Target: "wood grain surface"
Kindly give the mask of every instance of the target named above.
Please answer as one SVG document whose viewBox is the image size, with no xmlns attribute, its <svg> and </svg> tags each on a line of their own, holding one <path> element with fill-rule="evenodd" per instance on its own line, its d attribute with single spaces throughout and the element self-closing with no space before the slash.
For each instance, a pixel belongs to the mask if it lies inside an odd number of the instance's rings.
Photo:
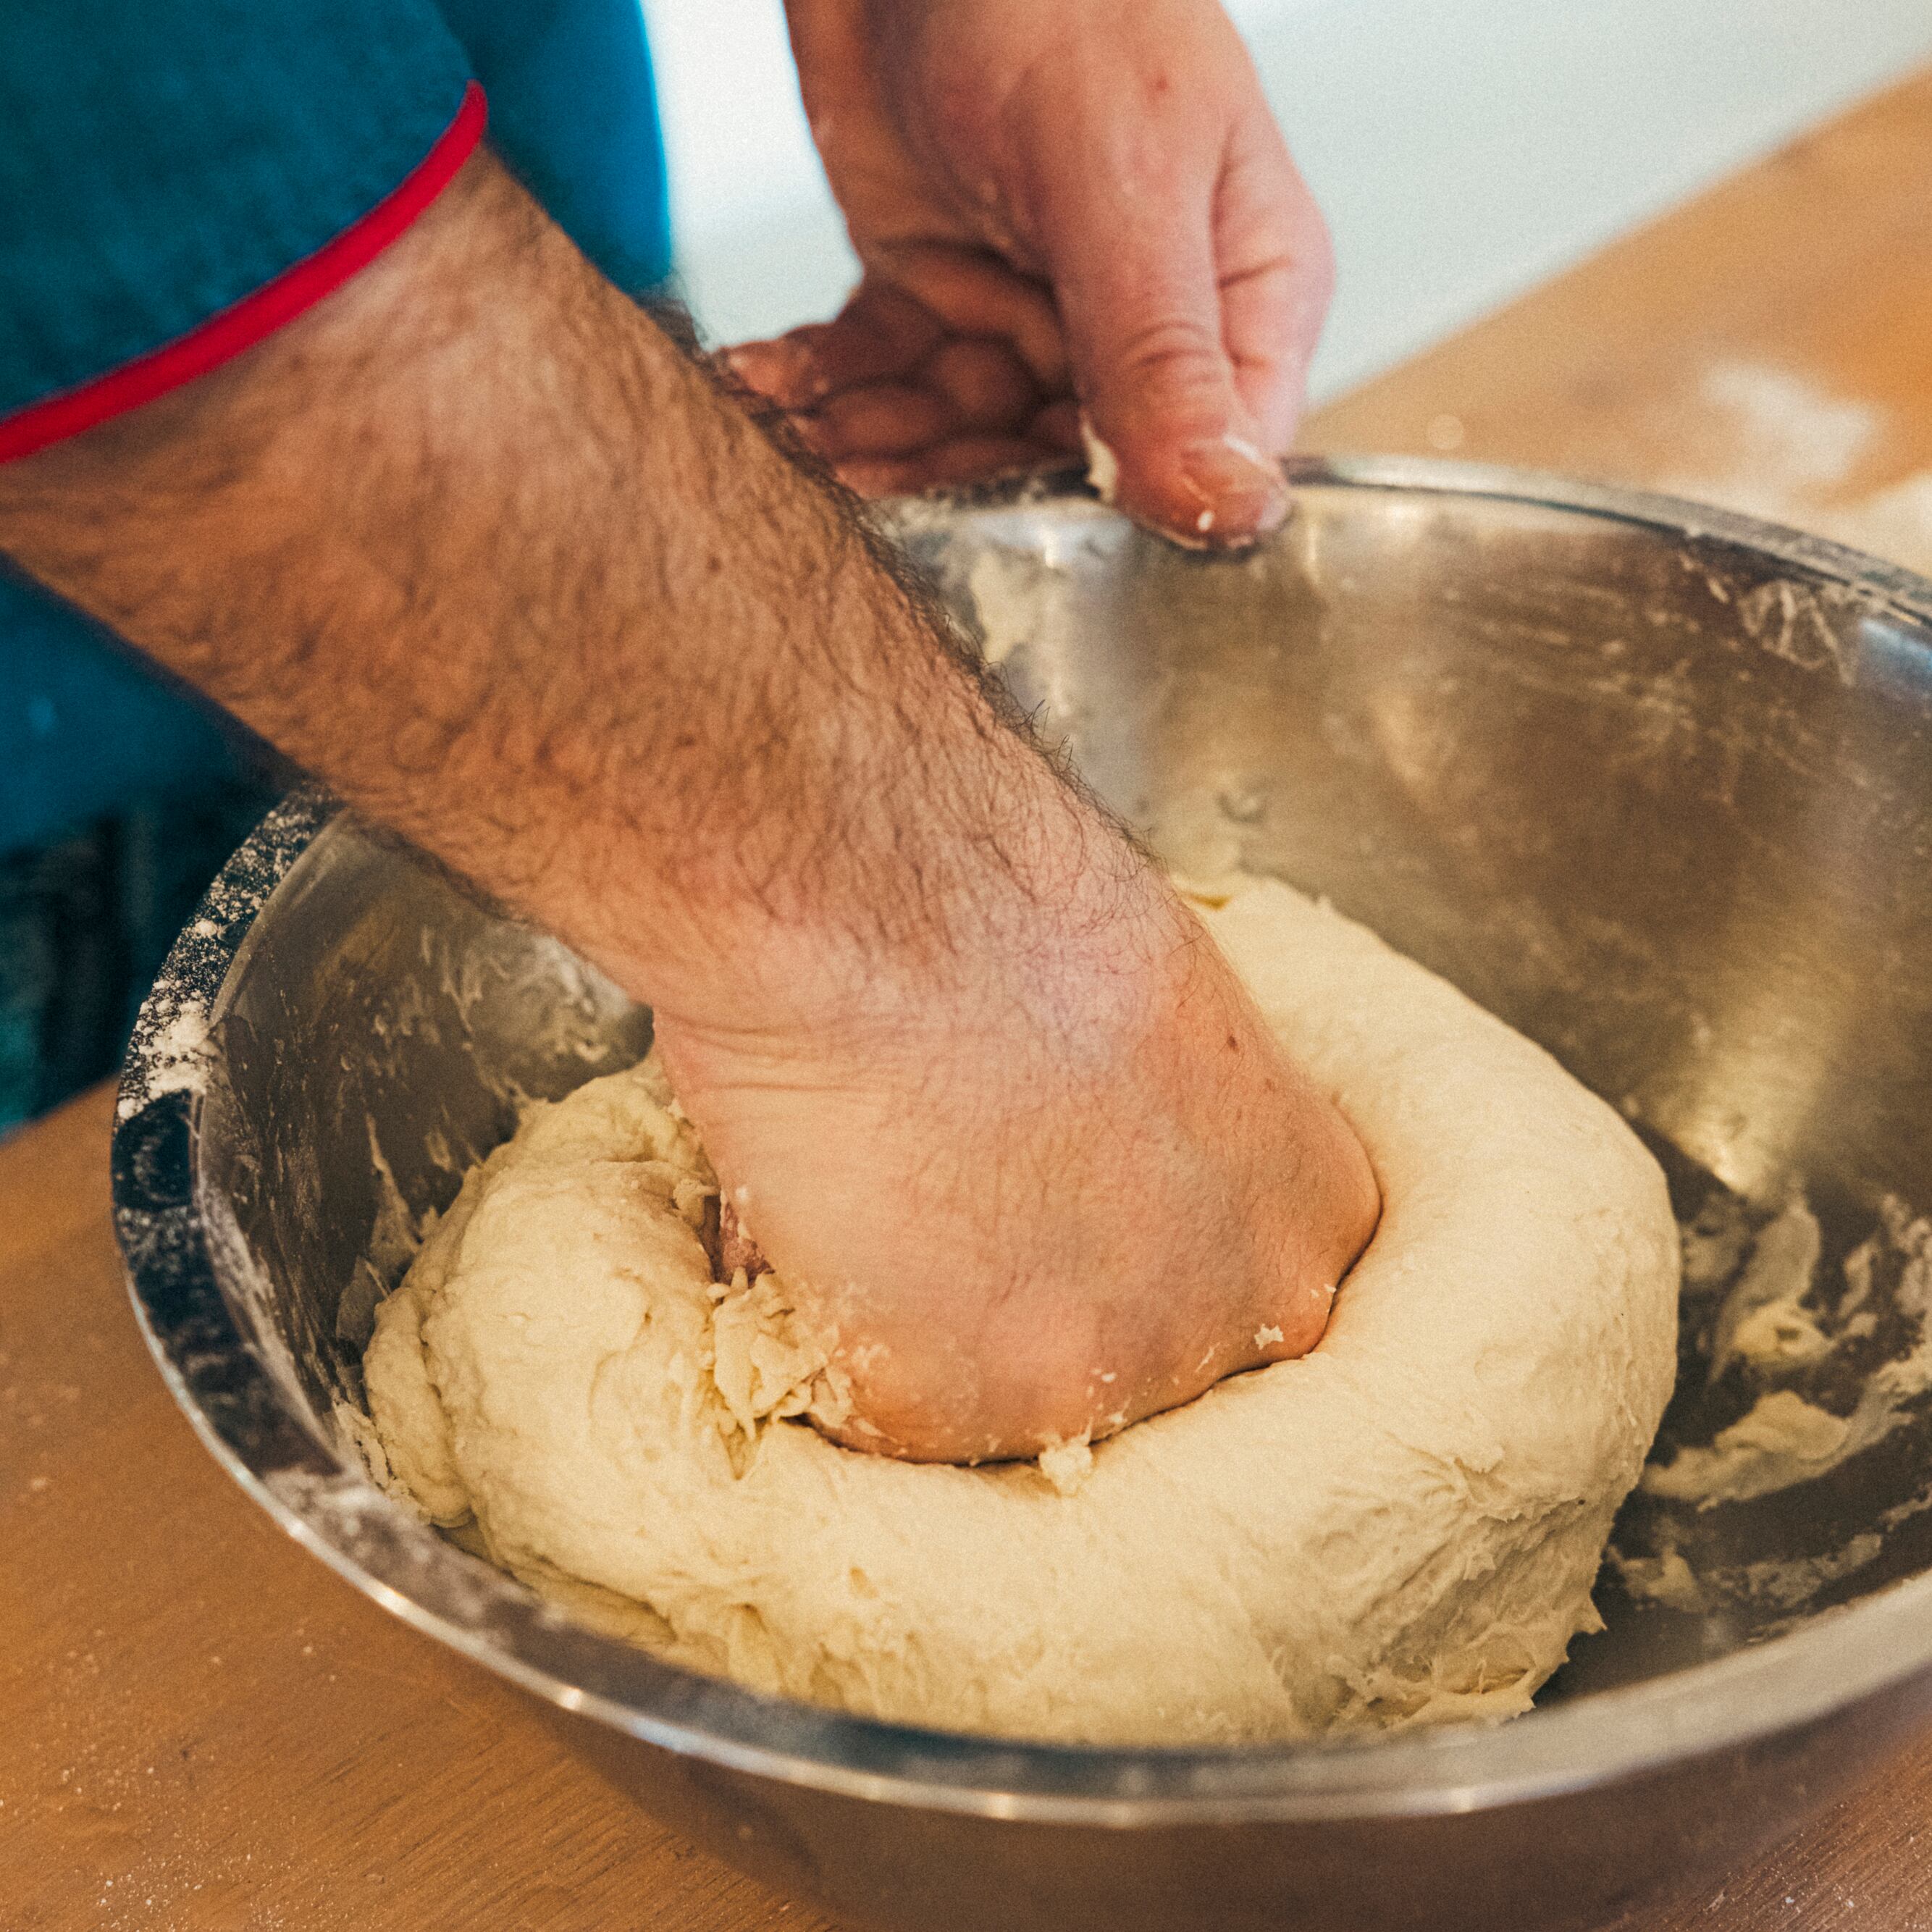
<svg viewBox="0 0 1932 1932">
<path fill-rule="evenodd" d="M 1304 440 L 1324 452 L 1402 452 L 1514 464 L 1699 496 L 1915 554 L 1898 559 L 1932 572 L 1932 71 L 1888 92 L 1599 254 L 1492 317 L 1316 413 Z"/>
<path fill-rule="evenodd" d="M 823 1932 L 824 1921 L 754 1887 L 656 1826 L 570 1756 L 520 1696 L 389 1618 L 280 1535 L 212 1461 L 164 1390 L 128 1314 L 107 1220 L 108 1096 L 97 1092 L 0 1147 L 0 1928 L 124 1932 Z M 1775 488 L 1816 519 L 1861 512 L 1932 464 L 1932 74 L 1883 97 L 1315 418 L 1310 439 L 1321 448 L 1453 452 L 1636 482 L 1706 480 L 1736 494 Z M 1932 1742 L 1749 1874 L 1619 1932 L 1932 1932 Z"/>
</svg>

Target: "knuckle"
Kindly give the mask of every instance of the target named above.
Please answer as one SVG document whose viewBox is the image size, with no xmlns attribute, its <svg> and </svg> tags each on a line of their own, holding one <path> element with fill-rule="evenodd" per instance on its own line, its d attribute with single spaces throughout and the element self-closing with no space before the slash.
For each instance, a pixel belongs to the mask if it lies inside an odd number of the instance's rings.
<svg viewBox="0 0 1932 1932">
<path fill-rule="evenodd" d="M 1120 340 L 1114 362 L 1119 372 L 1136 383 L 1168 392 L 1219 388 L 1226 380 L 1226 356 L 1218 331 L 1193 318 L 1171 316 L 1152 319 L 1134 327 Z"/>
</svg>

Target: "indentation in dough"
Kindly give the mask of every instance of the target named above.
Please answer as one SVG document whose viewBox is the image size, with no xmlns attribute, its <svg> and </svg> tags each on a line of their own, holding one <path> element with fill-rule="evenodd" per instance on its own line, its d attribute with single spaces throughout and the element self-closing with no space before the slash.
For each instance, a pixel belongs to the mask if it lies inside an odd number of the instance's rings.
<svg viewBox="0 0 1932 1932">
<path fill-rule="evenodd" d="M 1241 1375 L 1102 1442 L 1059 1444 L 1031 1466 L 916 1466 L 838 1447 L 802 1419 L 842 1396 L 794 1324 L 781 1276 L 718 1281 L 704 1240 L 715 1178 L 653 1061 L 532 1110 L 514 1138 L 476 1171 L 377 1320 L 364 1377 L 392 1484 L 545 1595 L 682 1666 L 890 1719 L 952 1729 L 1094 1742 L 1231 1742 L 1517 1712 L 1596 1616 L 1590 1593 L 1614 1511 L 1636 1477 L 1676 1369 L 1677 1240 L 1661 1174 L 1624 1123 L 1533 1046 L 1358 926 L 1276 884 L 1229 884 L 1203 916 L 1287 1047 L 1348 1107 L 1384 1184 L 1384 1219 L 1309 1355 Z"/>
</svg>

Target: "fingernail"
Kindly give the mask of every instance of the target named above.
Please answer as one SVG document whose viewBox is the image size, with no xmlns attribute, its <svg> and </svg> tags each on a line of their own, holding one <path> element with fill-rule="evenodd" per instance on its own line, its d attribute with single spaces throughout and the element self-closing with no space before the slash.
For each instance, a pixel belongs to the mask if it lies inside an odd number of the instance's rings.
<svg viewBox="0 0 1932 1932">
<path fill-rule="evenodd" d="M 758 343 L 738 345 L 724 350 L 724 358 L 735 376 L 750 387 L 766 394 L 786 409 L 795 410 L 813 407 L 829 393 L 830 384 L 815 354 L 802 344 L 782 338 Z"/>
<path fill-rule="evenodd" d="M 1179 467 L 1180 484 L 1196 505 L 1192 522 L 1192 538 L 1204 545 L 1245 542 L 1273 532 L 1286 520 L 1291 504 L 1280 467 L 1250 440 L 1232 433 L 1190 446 L 1181 454 Z"/>
</svg>

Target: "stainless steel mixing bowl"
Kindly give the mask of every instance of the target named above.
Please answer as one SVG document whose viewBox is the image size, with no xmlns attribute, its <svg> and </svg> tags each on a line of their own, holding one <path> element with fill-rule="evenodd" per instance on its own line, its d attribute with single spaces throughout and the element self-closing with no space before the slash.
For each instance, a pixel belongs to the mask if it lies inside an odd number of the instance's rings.
<svg viewBox="0 0 1932 1932">
<path fill-rule="evenodd" d="M 1678 1539 L 1711 1580 L 1706 1600 L 1675 1611 L 1603 1586 L 1608 1624 L 1521 1721 L 1312 1748 L 1175 1751 L 1067 1749 L 918 1732 L 762 1698 L 578 1628 L 382 1499 L 342 1432 L 374 1302 L 406 1264 L 415 1218 L 451 1198 L 460 1166 L 506 1136 L 521 1096 L 555 1095 L 643 1048 L 649 1020 L 546 938 L 494 920 L 313 796 L 276 812 L 228 867 L 149 999 L 128 1068 L 113 1150 L 116 1214 L 138 1307 L 165 1376 L 214 1453 L 288 1532 L 390 1610 L 544 1700 L 576 1744 L 693 1838 L 856 1926 L 1126 1932 L 1131 1928 L 1587 1927 L 1652 1889 L 1748 1858 L 1923 1724 L 1931 1706 L 1932 1424 L 1914 1402 L 1883 1439 L 1819 1481 L 1701 1513 L 1639 1497 L 1618 1534 L 1638 1556 Z M 1682 1212 L 1727 1201 L 1749 1234 L 1801 1175 L 1820 1218 L 1828 1272 L 1893 1196 L 1932 1205 L 1932 585 L 1820 543 L 1684 505 L 1466 466 L 1388 461 L 1300 464 L 1298 519 L 1260 554 L 1232 562 L 1186 556 L 1138 534 L 1066 481 L 905 508 L 904 541 L 1102 793 L 1186 863 L 1239 861 L 1327 895 L 1532 1035 L 1630 1114 L 1667 1157 Z M 1664 1454 L 1736 1419 L 1750 1390 L 1705 1372 L 1708 1306 L 1692 1303 Z"/>
</svg>

